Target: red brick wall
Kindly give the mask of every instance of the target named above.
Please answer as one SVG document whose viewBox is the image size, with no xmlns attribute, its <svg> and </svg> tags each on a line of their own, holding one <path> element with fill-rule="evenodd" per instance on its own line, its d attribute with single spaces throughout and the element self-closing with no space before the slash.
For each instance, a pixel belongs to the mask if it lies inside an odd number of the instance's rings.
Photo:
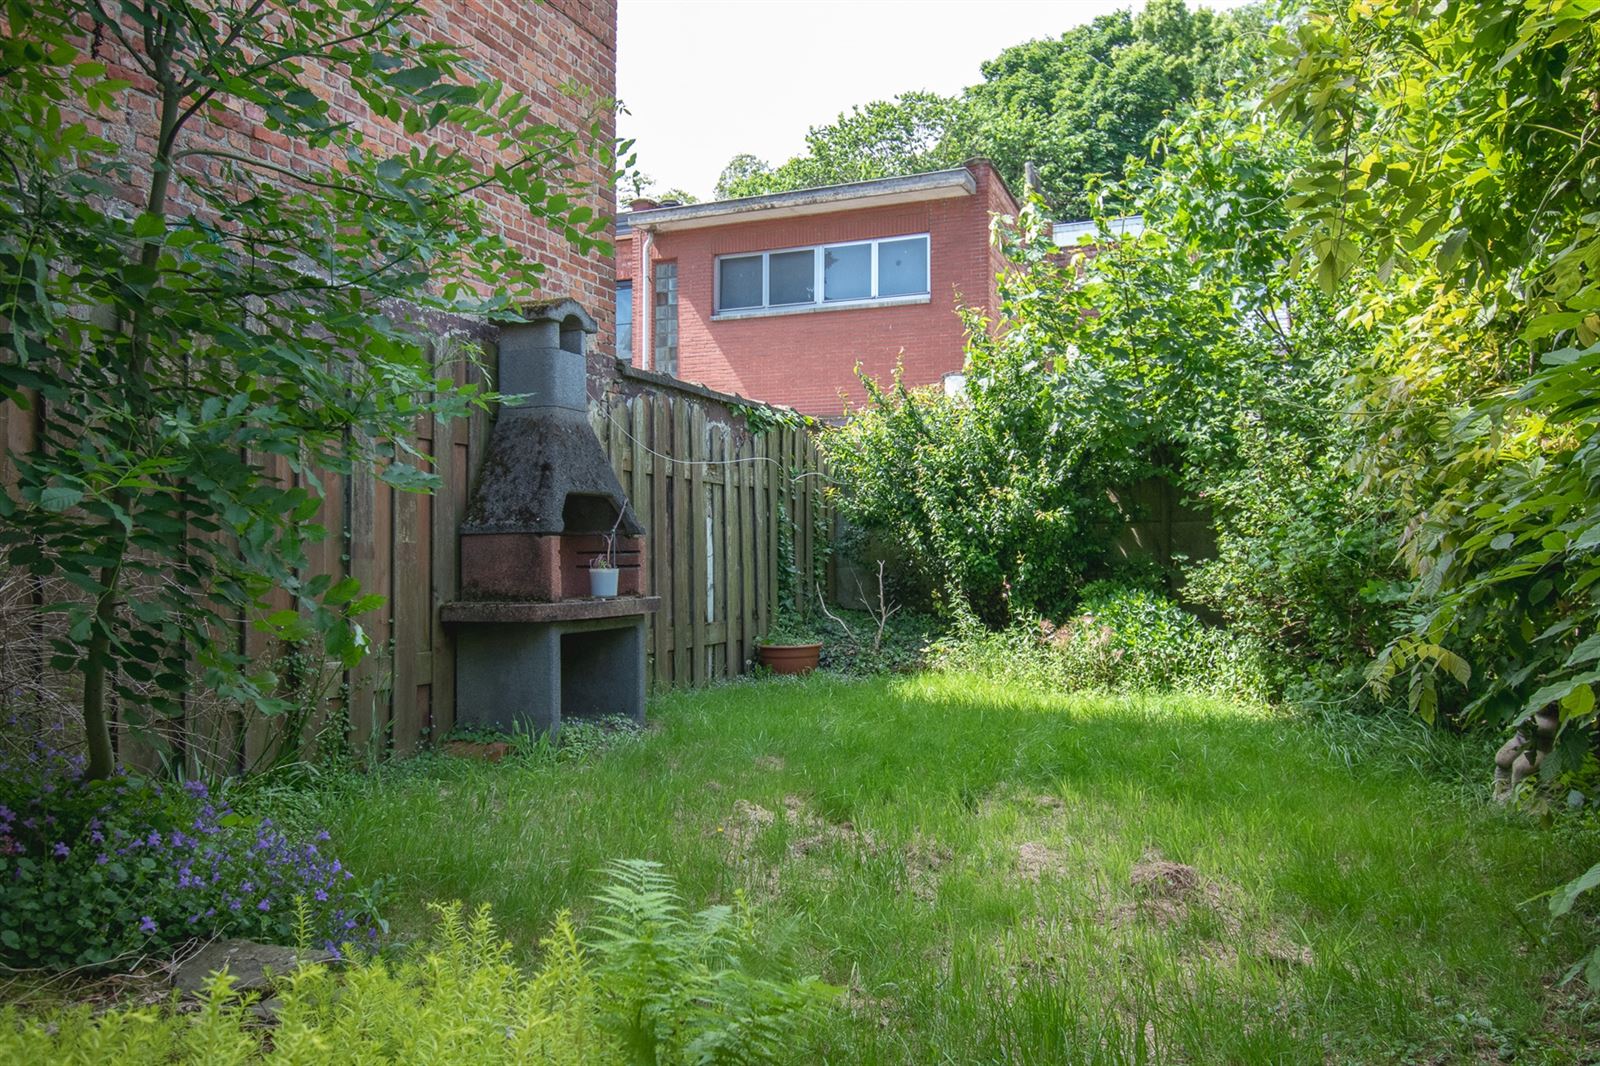
<svg viewBox="0 0 1600 1066">
<path fill-rule="evenodd" d="M 872 377 L 888 380 L 899 360 L 911 385 L 931 384 L 963 366 L 963 329 L 956 306 L 979 306 L 992 314 L 995 303 L 995 275 L 1003 263 L 989 241 L 991 212 L 1015 213 L 1016 205 L 995 171 L 981 160 L 970 165 L 979 186 L 974 195 L 902 205 L 658 233 L 653 236 L 652 261 L 677 260 L 679 280 L 679 377 L 714 389 L 793 407 L 812 416 L 836 417 L 865 398 L 854 371 L 857 363 Z M 925 232 L 930 235 L 930 303 L 888 307 L 827 310 L 713 322 L 715 257 L 720 255 Z M 618 241 L 617 279 L 635 279 L 645 273 L 643 235 L 638 230 Z M 640 329 L 645 285 L 635 280 L 634 365 L 643 366 L 651 345 Z"/>
<path fill-rule="evenodd" d="M 526 0 L 430 0 L 431 14 L 416 28 L 426 38 L 452 41 L 535 105 L 534 119 L 578 131 L 599 116 L 604 138 L 614 138 L 615 122 L 609 102 L 615 94 L 616 0 L 549 0 L 539 5 Z M 551 298 L 572 296 L 603 324 L 596 348 L 609 353 L 613 345 L 614 292 L 612 263 L 608 257 L 578 255 L 559 235 L 532 219 L 507 197 L 486 195 L 494 225 L 519 248 L 548 265 L 542 286 Z M 221 148 L 298 171 L 328 161 L 303 154 L 305 149 L 260 126 L 260 114 L 226 113 L 205 123 L 191 122 L 183 144 Z M 150 81 L 108 42 L 100 48 L 102 58 L 114 61 L 112 75 L 130 80 L 114 117 L 94 124 L 96 132 L 127 148 L 134 161 L 147 161 L 157 131 L 156 105 Z M 314 89 L 335 103 L 336 114 L 354 116 L 372 146 L 399 152 L 427 142 L 386 121 L 378 121 L 334 72 L 325 72 Z M 615 193 L 597 161 L 590 158 L 579 169 L 579 176 L 595 188 L 589 203 L 608 218 L 615 214 Z M 493 157 L 463 135 L 448 132 L 432 134 L 432 142 L 475 151 L 485 162 Z M 217 172 L 218 162 L 190 157 L 181 167 L 196 176 Z M 136 174 L 125 198 L 136 199 L 149 184 L 147 170 Z M 568 83 L 581 91 L 577 94 L 561 91 Z"/>
</svg>

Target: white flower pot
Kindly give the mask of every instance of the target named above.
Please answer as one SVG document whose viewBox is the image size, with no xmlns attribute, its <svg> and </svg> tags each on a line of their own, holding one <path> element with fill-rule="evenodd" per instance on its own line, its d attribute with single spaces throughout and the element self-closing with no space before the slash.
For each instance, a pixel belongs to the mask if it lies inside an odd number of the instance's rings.
<svg viewBox="0 0 1600 1066">
<path fill-rule="evenodd" d="M 600 598 L 608 598 L 615 597 L 618 592 L 618 584 L 619 570 L 615 568 L 598 568 L 590 567 L 589 572 L 591 595 Z"/>
</svg>

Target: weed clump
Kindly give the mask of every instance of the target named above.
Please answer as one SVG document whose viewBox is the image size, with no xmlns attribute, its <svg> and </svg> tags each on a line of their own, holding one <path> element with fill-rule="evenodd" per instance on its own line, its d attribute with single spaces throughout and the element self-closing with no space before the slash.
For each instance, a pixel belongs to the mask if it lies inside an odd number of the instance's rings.
<svg viewBox="0 0 1600 1066">
<path fill-rule="evenodd" d="M 960 622 L 951 636 L 935 644 L 933 663 L 946 671 L 974 673 L 999 679 L 1028 681 L 1066 690 L 1187 690 L 1263 701 L 1269 696 L 1264 650 L 1256 639 L 1209 625 L 1166 597 L 1146 589 L 1098 581 L 1086 587 L 1074 613 L 1063 622 L 1040 620 L 998 631 L 987 630 L 974 621 Z"/>
</svg>

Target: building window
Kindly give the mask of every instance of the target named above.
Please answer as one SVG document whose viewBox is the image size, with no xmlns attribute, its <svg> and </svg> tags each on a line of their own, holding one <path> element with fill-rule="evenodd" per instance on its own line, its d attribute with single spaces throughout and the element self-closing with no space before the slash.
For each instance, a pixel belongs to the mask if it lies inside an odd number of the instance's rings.
<svg viewBox="0 0 1600 1066">
<path fill-rule="evenodd" d="M 870 299 L 872 295 L 872 244 L 855 244 L 822 249 L 825 300 L 832 302 L 851 300 Z"/>
<path fill-rule="evenodd" d="M 654 275 L 654 305 L 652 314 L 653 332 L 653 370 L 672 375 L 677 375 L 678 335 L 678 278 L 676 261 L 656 263 Z"/>
<path fill-rule="evenodd" d="M 763 273 L 763 256 L 726 258 L 721 261 L 719 271 L 722 300 L 719 309 L 745 308 L 760 307 L 764 305 Z"/>
<path fill-rule="evenodd" d="M 806 304 L 815 302 L 815 275 L 814 252 L 810 250 L 772 254 L 767 258 L 768 284 L 768 302 L 772 305 Z"/>
<path fill-rule="evenodd" d="M 633 300 L 632 286 L 630 281 L 618 281 L 616 288 L 616 357 L 627 362 L 632 362 Z"/>
<path fill-rule="evenodd" d="M 716 264 L 717 313 L 864 303 L 930 293 L 928 235 L 903 237 L 718 257 Z"/>
<path fill-rule="evenodd" d="M 901 240 L 879 242 L 877 249 L 877 294 L 881 297 L 928 293 L 928 240 L 921 237 Z"/>
</svg>

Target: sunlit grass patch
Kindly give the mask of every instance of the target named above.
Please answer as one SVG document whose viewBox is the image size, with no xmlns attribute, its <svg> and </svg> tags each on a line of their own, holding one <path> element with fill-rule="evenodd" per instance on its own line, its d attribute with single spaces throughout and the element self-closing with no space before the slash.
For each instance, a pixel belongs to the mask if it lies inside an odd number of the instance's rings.
<svg viewBox="0 0 1600 1066">
<path fill-rule="evenodd" d="M 661 861 L 695 907 L 746 895 L 764 925 L 771 958 L 849 989 L 834 1051 L 839 1062 L 1258 1062 L 1493 1061 L 1581 1061 L 1594 1041 L 1586 1008 L 1547 987 L 1578 946 L 1574 928 L 1552 929 L 1526 897 L 1575 873 L 1528 844 L 1530 822 L 1435 769 L 1478 756 L 1450 737 L 1419 738 L 1403 725 L 1387 743 L 1263 708 L 1194 695 L 1065 695 L 1013 682 L 928 674 L 871 680 L 737 684 L 657 700 L 651 729 L 568 761 L 537 755 L 493 766 L 436 757 L 338 783 L 313 798 L 359 875 L 393 877 L 392 916 L 402 928 L 423 921 L 422 900 L 451 897 L 491 903 L 518 945 L 529 949 L 562 907 L 584 914 L 607 860 L 621 855 Z"/>
</svg>

